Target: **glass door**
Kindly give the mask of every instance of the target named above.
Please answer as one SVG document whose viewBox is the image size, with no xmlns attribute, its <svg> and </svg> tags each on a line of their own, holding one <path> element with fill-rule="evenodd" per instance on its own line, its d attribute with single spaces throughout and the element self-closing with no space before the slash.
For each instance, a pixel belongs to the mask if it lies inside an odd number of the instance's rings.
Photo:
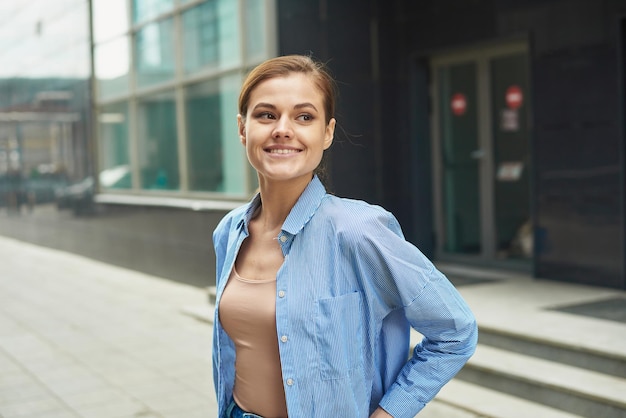
<svg viewBox="0 0 626 418">
<path fill-rule="evenodd" d="M 530 163 L 528 109 L 528 65 L 527 54 L 522 53 L 492 58 L 489 63 L 490 67 L 492 117 L 493 125 L 494 203 L 496 245 L 498 258 L 509 259 L 517 259 L 532 258 L 532 227 L 530 217 L 530 188 L 529 169 Z"/>
<path fill-rule="evenodd" d="M 529 178 L 530 152 L 528 93 L 529 89 L 527 47 L 523 44 L 470 51 L 433 58 L 432 69 L 434 78 L 433 93 L 435 102 L 433 116 L 433 158 L 435 170 L 435 206 L 438 255 L 456 258 L 466 256 L 491 260 L 531 259 L 532 255 L 532 228 L 530 220 L 530 197 Z"/>
<path fill-rule="evenodd" d="M 445 231 L 443 245 L 444 251 L 450 253 L 479 254 L 481 250 L 480 225 L 479 176 L 478 158 L 480 153 L 478 149 L 477 94 L 476 78 L 477 70 L 476 63 L 470 62 L 440 67 L 438 73 L 440 102 L 439 102 L 441 142 L 443 225 Z"/>
</svg>

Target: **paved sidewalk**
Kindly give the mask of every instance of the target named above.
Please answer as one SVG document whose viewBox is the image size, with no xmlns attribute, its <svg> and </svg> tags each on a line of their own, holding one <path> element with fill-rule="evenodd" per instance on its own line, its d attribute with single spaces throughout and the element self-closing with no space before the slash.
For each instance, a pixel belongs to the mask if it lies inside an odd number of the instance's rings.
<svg viewBox="0 0 626 418">
<path fill-rule="evenodd" d="M 0 418 L 217 418 L 211 367 L 211 325 L 206 322 L 211 317 L 205 290 L 191 286 L 110 265 L 72 254 L 0 237 Z M 626 296 L 626 292 L 532 279 L 528 276 L 439 264 L 453 281 L 492 279 L 477 285 L 462 285 L 458 288 L 475 312 L 480 326 L 505 329 L 512 327 L 538 339 L 551 339 L 626 356 L 626 324 L 551 310 L 555 307 Z M 419 418 L 478 418 L 476 414 L 453 407 L 437 398 L 419 414 Z M 503 408 L 510 409 L 509 401 Z"/>
<path fill-rule="evenodd" d="M 81 257 L 0 237 L 0 396 L 0 417 L 5 418 L 21 417 L 36 418 L 115 418 L 119 417 L 164 418 L 214 418 L 216 407 L 211 375 L 211 326 L 181 313 L 181 307 L 206 304 L 206 293 L 200 289 L 97 262 Z"/>
</svg>

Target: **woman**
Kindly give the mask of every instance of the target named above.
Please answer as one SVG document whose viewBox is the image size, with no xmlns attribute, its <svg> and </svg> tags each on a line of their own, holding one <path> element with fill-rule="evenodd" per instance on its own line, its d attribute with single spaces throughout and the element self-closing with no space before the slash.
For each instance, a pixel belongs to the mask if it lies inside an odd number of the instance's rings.
<svg viewBox="0 0 626 418">
<path fill-rule="evenodd" d="M 380 207 L 327 194 L 315 171 L 334 138 L 335 83 L 322 66 L 305 56 L 286 56 L 268 60 L 252 70 L 245 81 L 239 99 L 238 132 L 250 163 L 257 171 L 260 191 L 250 203 L 229 213 L 213 232 L 217 266 L 217 294 L 213 355 L 214 376 L 220 417 L 310 418 L 349 417 L 414 417 L 462 367 L 476 347 L 477 329 L 473 314 L 447 279 L 413 245 L 405 241 L 396 218 Z M 407 362 L 410 325 L 425 337 Z"/>
</svg>

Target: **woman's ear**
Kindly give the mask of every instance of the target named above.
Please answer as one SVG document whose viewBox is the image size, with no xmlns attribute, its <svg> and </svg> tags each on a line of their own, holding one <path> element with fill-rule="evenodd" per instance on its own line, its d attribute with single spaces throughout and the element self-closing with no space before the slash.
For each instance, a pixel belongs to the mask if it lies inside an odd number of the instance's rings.
<svg viewBox="0 0 626 418">
<path fill-rule="evenodd" d="M 240 141 L 245 147 L 246 143 L 245 124 L 245 122 L 243 118 L 239 113 L 237 116 L 238 131 L 240 139 Z"/>
<path fill-rule="evenodd" d="M 331 118 L 325 130 L 324 146 L 324 150 L 328 149 L 331 145 L 333 141 L 334 137 L 334 133 L 336 122 L 335 118 Z"/>
</svg>

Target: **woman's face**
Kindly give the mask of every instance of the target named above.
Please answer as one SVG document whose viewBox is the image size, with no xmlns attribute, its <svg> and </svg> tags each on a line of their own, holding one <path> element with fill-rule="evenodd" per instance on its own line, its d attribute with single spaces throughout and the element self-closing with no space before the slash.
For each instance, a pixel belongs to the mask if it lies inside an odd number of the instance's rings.
<svg viewBox="0 0 626 418">
<path fill-rule="evenodd" d="M 247 115 L 238 115 L 239 133 L 242 144 L 246 147 L 247 158 L 258 173 L 260 181 L 284 181 L 297 179 L 310 180 L 313 171 L 320 163 L 323 153 L 332 143 L 335 124 L 335 120 L 331 119 L 328 124 L 325 123 L 324 104 L 324 97 L 312 80 L 307 75 L 300 73 L 293 73 L 287 76 L 269 79 L 258 84 L 250 94 Z"/>
</svg>

